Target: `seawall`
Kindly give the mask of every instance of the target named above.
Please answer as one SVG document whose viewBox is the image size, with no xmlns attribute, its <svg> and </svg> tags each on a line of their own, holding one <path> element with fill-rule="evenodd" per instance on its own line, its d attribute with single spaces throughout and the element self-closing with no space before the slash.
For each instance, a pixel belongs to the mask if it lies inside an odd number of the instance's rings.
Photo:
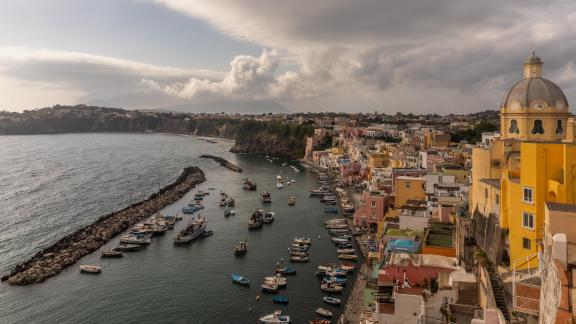
<svg viewBox="0 0 576 324">
<path fill-rule="evenodd" d="M 232 171 L 241 173 L 243 170 L 242 168 L 230 162 L 223 158 L 211 155 L 201 155 L 200 158 L 211 159 L 217 162 L 222 166 Z"/>
<path fill-rule="evenodd" d="M 186 167 L 175 181 L 161 189 L 144 200 L 133 204 L 123 209 L 101 217 L 93 223 L 66 236 L 50 246 L 40 251 L 29 260 L 19 264 L 8 274 L 0 279 L 12 285 L 25 285 L 42 282 L 47 279 L 58 274 L 65 268 L 74 264 L 81 258 L 97 250 L 111 239 L 127 230 L 130 226 L 151 216 L 158 210 L 177 201 L 198 184 L 205 181 L 204 171 L 196 167 Z"/>
</svg>

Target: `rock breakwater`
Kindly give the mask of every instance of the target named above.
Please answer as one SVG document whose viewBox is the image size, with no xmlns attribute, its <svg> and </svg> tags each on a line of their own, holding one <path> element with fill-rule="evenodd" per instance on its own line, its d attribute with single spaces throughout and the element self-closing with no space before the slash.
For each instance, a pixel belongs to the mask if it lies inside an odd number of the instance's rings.
<svg viewBox="0 0 576 324">
<path fill-rule="evenodd" d="M 222 166 L 226 168 L 235 172 L 239 172 L 240 174 L 244 170 L 240 167 L 220 157 L 209 155 L 201 155 L 200 158 L 212 159 L 213 160 L 217 162 Z"/>
<path fill-rule="evenodd" d="M 130 225 L 148 218 L 158 210 L 177 201 L 198 184 L 205 181 L 204 171 L 196 167 L 189 167 L 184 169 L 175 181 L 161 189 L 144 200 L 133 204 L 123 209 L 101 217 L 93 223 L 68 235 L 52 245 L 40 251 L 29 260 L 19 264 L 8 274 L 0 279 L 12 285 L 25 285 L 43 282 L 47 279 L 58 274 L 67 267 L 74 264 L 81 258 L 97 250 L 111 239 L 127 230 Z"/>
</svg>

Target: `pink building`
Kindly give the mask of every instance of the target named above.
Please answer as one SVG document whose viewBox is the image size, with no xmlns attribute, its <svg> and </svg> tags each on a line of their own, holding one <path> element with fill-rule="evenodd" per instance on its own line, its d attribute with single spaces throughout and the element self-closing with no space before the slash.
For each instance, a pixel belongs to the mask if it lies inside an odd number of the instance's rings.
<svg viewBox="0 0 576 324">
<path fill-rule="evenodd" d="M 354 225 L 362 227 L 366 227 L 370 226 L 375 229 L 377 228 L 379 220 L 381 220 L 388 208 L 388 195 L 379 191 L 364 191 L 362 199 L 354 214 Z"/>
<path fill-rule="evenodd" d="M 437 255 L 427 254 L 415 254 L 393 253 L 388 262 L 379 272 L 379 281 L 385 282 L 390 281 L 394 282 L 398 281 L 402 286 L 405 277 L 410 285 L 422 285 L 425 280 L 438 279 L 441 281 L 447 280 L 450 273 L 457 269 L 458 260 L 455 258 Z"/>
</svg>

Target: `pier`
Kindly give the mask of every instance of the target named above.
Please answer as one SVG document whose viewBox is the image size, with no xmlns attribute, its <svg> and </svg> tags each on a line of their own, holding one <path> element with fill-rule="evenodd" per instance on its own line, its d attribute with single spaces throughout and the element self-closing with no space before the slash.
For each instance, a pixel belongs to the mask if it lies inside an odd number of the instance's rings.
<svg viewBox="0 0 576 324">
<path fill-rule="evenodd" d="M 198 184 L 206 180 L 203 171 L 196 167 L 186 167 L 175 181 L 161 189 L 144 200 L 133 204 L 123 209 L 101 217 L 92 224 L 80 229 L 56 242 L 52 245 L 40 251 L 29 260 L 19 264 L 8 274 L 0 279 L 12 285 L 27 285 L 42 282 L 49 278 L 58 274 L 65 268 L 74 264 L 81 258 L 97 250 L 111 239 L 127 230 L 132 225 L 149 217 L 162 208 L 177 201 Z"/>
<path fill-rule="evenodd" d="M 242 173 L 243 169 L 240 167 L 230 162 L 223 158 L 217 156 L 209 155 L 201 155 L 200 158 L 211 159 L 217 162 L 222 166 L 230 170 L 235 172 Z"/>
</svg>

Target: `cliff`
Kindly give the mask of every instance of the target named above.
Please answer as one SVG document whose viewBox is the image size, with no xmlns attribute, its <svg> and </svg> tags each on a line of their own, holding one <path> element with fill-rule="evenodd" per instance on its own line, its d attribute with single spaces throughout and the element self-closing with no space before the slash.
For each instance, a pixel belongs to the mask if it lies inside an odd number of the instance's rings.
<svg viewBox="0 0 576 324">
<path fill-rule="evenodd" d="M 306 143 L 306 137 L 312 135 L 314 131 L 314 127 L 309 124 L 300 125 L 296 124 L 285 123 L 277 121 L 265 122 L 250 120 L 243 123 L 238 131 L 235 144 L 230 152 L 243 153 L 250 153 L 271 155 L 294 159 L 303 157 Z"/>
</svg>

